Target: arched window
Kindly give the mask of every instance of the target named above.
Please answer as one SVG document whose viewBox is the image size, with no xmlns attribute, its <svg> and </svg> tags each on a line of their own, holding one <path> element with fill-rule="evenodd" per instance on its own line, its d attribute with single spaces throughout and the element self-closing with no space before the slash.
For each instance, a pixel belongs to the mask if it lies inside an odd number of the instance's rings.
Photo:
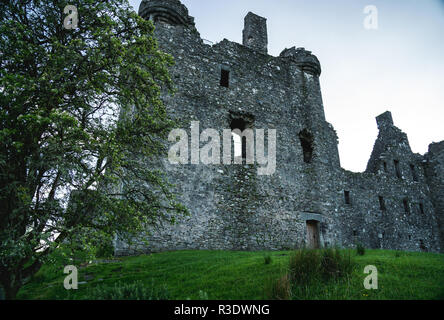
<svg viewBox="0 0 444 320">
<path fill-rule="evenodd" d="M 242 159 L 246 159 L 246 147 L 247 141 L 245 136 L 242 136 L 234 132 L 232 132 L 233 139 L 234 143 L 234 153 L 235 157 L 240 157 L 241 155 Z M 233 119 L 230 124 L 231 129 L 232 131 L 237 129 L 241 132 L 243 132 L 247 127 L 247 123 L 242 119 Z"/>
<path fill-rule="evenodd" d="M 242 143 L 242 141 L 241 136 L 233 132 L 232 131 L 232 135 L 234 144 L 234 156 L 237 157 L 243 156 Z"/>
</svg>

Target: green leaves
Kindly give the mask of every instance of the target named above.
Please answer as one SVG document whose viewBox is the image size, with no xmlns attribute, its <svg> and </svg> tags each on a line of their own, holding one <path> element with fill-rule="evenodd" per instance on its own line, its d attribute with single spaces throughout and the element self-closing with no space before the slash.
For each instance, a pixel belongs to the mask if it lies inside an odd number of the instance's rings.
<svg viewBox="0 0 444 320">
<path fill-rule="evenodd" d="M 30 269 L 23 267 L 36 264 L 57 245 L 72 236 L 78 240 L 82 233 L 90 240 L 119 232 L 129 238 L 145 229 L 146 224 L 155 224 L 162 220 L 174 222 L 174 215 L 188 213 L 176 200 L 162 173 L 152 169 L 164 149 L 163 142 L 174 123 L 168 116 L 160 98 L 160 93 L 173 87 L 167 68 L 174 62 L 171 57 L 159 51 L 153 32 L 154 28 L 151 22 L 141 19 L 124 0 L 99 1 L 85 0 L 73 1 L 79 12 L 79 27 L 70 31 L 63 27 L 63 9 L 68 1 L 28 0 L 0 3 L 0 247 L 2 256 L 0 271 L 7 276 L 0 279 L 4 286 L 20 285 Z M 18 248 L 27 247 L 26 254 L 18 254 Z M 72 196 L 74 190 L 80 197 Z"/>
</svg>

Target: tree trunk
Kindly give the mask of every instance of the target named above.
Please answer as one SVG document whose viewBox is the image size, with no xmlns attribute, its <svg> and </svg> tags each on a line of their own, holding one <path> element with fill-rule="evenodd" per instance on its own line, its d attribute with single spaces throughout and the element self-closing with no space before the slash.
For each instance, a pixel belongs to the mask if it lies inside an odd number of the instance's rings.
<svg viewBox="0 0 444 320">
<path fill-rule="evenodd" d="M 18 292 L 20 288 L 19 286 L 14 286 L 16 287 L 11 287 L 4 289 L 5 295 L 5 299 L 7 300 L 11 300 L 15 299 Z"/>
<path fill-rule="evenodd" d="M 0 287 L 4 288 L 3 289 L 4 299 L 7 300 L 11 300 L 15 299 L 18 292 L 22 285 L 19 275 L 17 275 L 8 274 L 2 276 Z"/>
<path fill-rule="evenodd" d="M 5 300 L 5 293 L 2 285 L 0 283 L 0 301 L 3 300 Z"/>
</svg>

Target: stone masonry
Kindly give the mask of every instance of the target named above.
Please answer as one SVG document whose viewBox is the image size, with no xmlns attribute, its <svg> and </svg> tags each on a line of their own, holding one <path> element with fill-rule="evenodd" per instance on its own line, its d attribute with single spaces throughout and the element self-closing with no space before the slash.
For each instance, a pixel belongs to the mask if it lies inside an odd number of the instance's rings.
<svg viewBox="0 0 444 320">
<path fill-rule="evenodd" d="M 183 123 L 189 138 L 191 121 L 199 121 L 200 132 L 207 128 L 222 129 L 276 129 L 276 172 L 271 175 L 257 175 L 257 164 L 208 165 L 200 164 L 171 164 L 165 156 L 162 166 L 171 182 L 175 184 L 181 201 L 191 212 L 190 216 L 180 218 L 175 225 L 165 225 L 150 229 L 142 237 L 149 239 L 149 245 L 128 245 L 115 237 L 115 255 L 124 255 L 146 252 L 193 249 L 236 250 L 288 249 L 303 245 L 314 247 L 337 245 L 348 248 L 360 243 L 369 248 L 440 252 L 444 247 L 444 142 L 429 145 L 429 152 L 423 156 L 412 152 L 406 134 L 394 125 L 391 113 L 387 112 L 377 117 L 379 134 L 365 172 L 354 173 L 341 168 L 337 145 L 338 139 L 334 128 L 325 119 L 320 83 L 321 66 L 318 60 L 311 52 L 301 48 L 284 49 L 278 58 L 267 54 L 267 20 L 250 12 L 246 17 L 242 44 L 225 40 L 213 45 L 207 44 L 200 36 L 186 7 L 177 0 L 145 0 L 140 4 L 139 15 L 155 23 L 155 34 L 161 50 L 172 55 L 176 62 L 171 72 L 177 91 L 174 95 L 165 95 L 163 99 L 170 115 Z"/>
</svg>

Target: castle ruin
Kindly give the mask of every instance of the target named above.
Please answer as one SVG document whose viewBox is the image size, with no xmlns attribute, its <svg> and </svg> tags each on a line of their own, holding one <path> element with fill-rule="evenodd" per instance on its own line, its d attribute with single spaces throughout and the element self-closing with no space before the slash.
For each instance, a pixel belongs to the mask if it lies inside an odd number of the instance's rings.
<svg viewBox="0 0 444 320">
<path fill-rule="evenodd" d="M 248 128 L 277 129 L 276 170 L 273 175 L 257 175 L 257 164 L 208 165 L 200 164 L 174 165 L 169 162 L 166 155 L 162 166 L 171 182 L 176 185 L 181 201 L 191 212 L 190 216 L 180 218 L 176 224 L 153 229 L 148 233 L 149 246 L 139 245 L 130 246 L 117 239 L 115 243 L 115 255 L 172 250 L 197 249 L 222 250 L 272 250 L 287 249 L 304 244 L 314 248 L 335 245 L 350 247 L 360 243 L 369 248 L 438 252 L 444 248 L 444 142 L 431 144 L 425 156 L 411 152 L 407 135 L 394 125 L 391 113 L 385 112 L 376 118 L 379 133 L 365 173 L 354 173 L 341 168 L 337 145 L 338 139 L 335 130 L 325 117 L 320 85 L 321 66 L 316 56 L 303 48 L 285 49 L 277 58 L 267 53 L 267 20 L 250 12 L 245 18 L 242 44 L 224 40 L 211 46 L 201 38 L 187 9 L 179 0 L 143 0 L 138 13 L 155 24 L 155 34 L 161 50 L 174 56 L 175 64 L 170 71 L 177 90 L 176 95 L 165 95 L 163 99 L 169 114 L 180 121 L 189 132 L 191 121 L 199 121 L 201 128 L 243 130 Z"/>
</svg>

